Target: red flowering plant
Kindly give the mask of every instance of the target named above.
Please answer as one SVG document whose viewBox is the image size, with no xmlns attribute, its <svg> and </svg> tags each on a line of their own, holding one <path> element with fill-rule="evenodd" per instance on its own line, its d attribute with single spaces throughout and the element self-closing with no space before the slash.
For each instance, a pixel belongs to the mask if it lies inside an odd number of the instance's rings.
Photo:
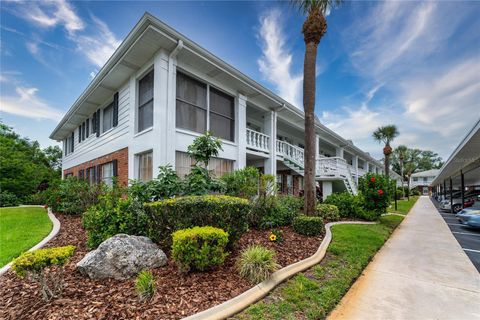
<svg viewBox="0 0 480 320">
<path fill-rule="evenodd" d="M 386 212 L 390 202 L 390 181 L 385 175 L 381 174 L 368 173 L 363 177 L 359 179 L 359 190 L 364 198 L 364 206 L 367 211 L 374 213 L 378 216 L 381 214 Z"/>
</svg>

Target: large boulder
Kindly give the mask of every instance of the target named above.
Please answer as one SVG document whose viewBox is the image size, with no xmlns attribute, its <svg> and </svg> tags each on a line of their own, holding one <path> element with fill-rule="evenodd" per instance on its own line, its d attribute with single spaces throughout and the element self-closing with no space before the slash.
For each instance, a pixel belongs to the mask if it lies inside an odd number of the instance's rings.
<svg viewBox="0 0 480 320">
<path fill-rule="evenodd" d="M 83 274 L 88 276 L 93 279 L 97 279 L 112 278 L 120 280 L 127 279 L 138 274 L 141 270 L 160 267 L 166 265 L 167 261 L 167 257 L 163 251 L 147 237 L 122 234 L 118 234 L 101 243 L 97 249 L 90 252 L 76 265 L 77 269 Z"/>
</svg>

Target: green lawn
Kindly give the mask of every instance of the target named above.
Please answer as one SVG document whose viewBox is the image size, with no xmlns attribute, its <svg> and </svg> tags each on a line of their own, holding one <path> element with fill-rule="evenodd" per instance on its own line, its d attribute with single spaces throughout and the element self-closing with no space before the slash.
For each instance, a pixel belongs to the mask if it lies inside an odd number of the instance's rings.
<svg viewBox="0 0 480 320">
<path fill-rule="evenodd" d="M 395 206 L 393 201 L 391 207 L 388 211 L 392 213 L 397 213 L 406 215 L 413 206 L 417 200 L 418 200 L 419 196 L 412 196 L 411 195 L 410 200 L 404 199 L 406 200 L 397 200 L 397 210 L 395 210 Z"/>
<path fill-rule="evenodd" d="M 47 214 L 45 209 L 38 207 L 19 207 L 15 208 L 0 208 L 0 267 L 4 266 L 14 258 L 19 256 L 23 252 L 34 246 L 50 233 L 52 227 L 52 223 Z"/>
<path fill-rule="evenodd" d="M 392 231 L 404 219 L 399 216 L 385 216 L 381 218 L 381 223 L 376 225 L 337 225 L 332 227 L 333 239 L 322 262 L 304 273 L 300 273 L 277 288 L 263 300 L 253 305 L 234 318 L 239 319 L 324 319 L 332 311 L 372 258 L 388 238 Z"/>
</svg>

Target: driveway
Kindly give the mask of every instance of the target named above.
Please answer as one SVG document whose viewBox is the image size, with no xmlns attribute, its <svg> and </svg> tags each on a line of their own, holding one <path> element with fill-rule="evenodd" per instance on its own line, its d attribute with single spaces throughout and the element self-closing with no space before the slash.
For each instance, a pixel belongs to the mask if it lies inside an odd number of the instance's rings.
<svg viewBox="0 0 480 320">
<path fill-rule="evenodd" d="M 347 319 L 366 319 L 370 320 L 381 319 L 480 319 L 480 275 L 462 248 L 452 234 L 449 228 L 428 197 L 422 195 L 402 223 L 375 257 L 329 317 L 330 320 Z"/>
<path fill-rule="evenodd" d="M 455 215 L 441 210 L 436 206 L 439 213 L 447 224 L 453 235 L 456 239 L 466 254 L 477 269 L 480 273 L 480 230 L 476 230 L 468 228 L 460 224 L 458 220 L 455 217 Z M 435 205 L 439 204 L 434 201 Z"/>
</svg>

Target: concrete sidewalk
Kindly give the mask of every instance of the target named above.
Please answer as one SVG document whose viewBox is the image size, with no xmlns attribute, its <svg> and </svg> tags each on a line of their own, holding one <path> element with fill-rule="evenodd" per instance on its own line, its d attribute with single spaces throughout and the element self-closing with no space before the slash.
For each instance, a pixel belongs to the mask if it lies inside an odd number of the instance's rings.
<svg viewBox="0 0 480 320">
<path fill-rule="evenodd" d="M 422 195 L 407 217 L 375 257 L 329 317 L 328 320 L 349 319 L 383 319 L 480 319 L 480 275 L 449 230 L 447 226 L 428 197 Z"/>
</svg>

